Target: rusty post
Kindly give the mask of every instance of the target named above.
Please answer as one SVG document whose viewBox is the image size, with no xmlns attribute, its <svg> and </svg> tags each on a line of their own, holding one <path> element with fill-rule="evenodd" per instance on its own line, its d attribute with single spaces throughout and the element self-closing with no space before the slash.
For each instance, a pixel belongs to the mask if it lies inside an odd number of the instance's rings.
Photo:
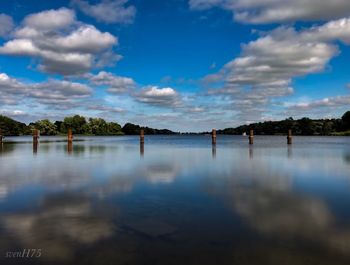
<svg viewBox="0 0 350 265">
<path fill-rule="evenodd" d="M 39 133 L 38 129 L 34 129 L 33 136 L 33 143 L 36 143 L 37 145 L 39 138 Z"/>
<path fill-rule="evenodd" d="M 249 136 L 249 144 L 252 145 L 253 145 L 254 141 L 254 133 L 253 129 L 250 129 Z"/>
<path fill-rule="evenodd" d="M 215 145 L 216 145 L 216 136 L 217 138 L 216 134 L 216 130 L 214 128 L 212 131 L 212 144 Z"/>
<path fill-rule="evenodd" d="M 292 144 L 292 131 L 290 128 L 288 131 L 287 142 L 287 144 L 290 145 Z"/>
<path fill-rule="evenodd" d="M 68 129 L 68 138 L 67 139 L 69 143 L 73 142 L 73 136 L 72 129 Z"/>
<path fill-rule="evenodd" d="M 141 129 L 140 132 L 140 144 L 144 144 L 144 129 Z"/>
</svg>

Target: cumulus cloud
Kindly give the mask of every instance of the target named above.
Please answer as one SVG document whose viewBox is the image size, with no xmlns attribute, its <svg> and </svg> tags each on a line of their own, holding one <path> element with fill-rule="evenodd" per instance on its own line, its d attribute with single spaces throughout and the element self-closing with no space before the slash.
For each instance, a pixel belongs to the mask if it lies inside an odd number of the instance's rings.
<svg viewBox="0 0 350 265">
<path fill-rule="evenodd" d="M 133 79 L 126 77 L 117 76 L 111 73 L 103 71 L 102 71 L 95 75 L 91 75 L 90 80 L 93 84 L 102 86 L 106 86 L 108 87 L 107 91 L 113 94 L 117 94 L 121 93 L 128 92 L 134 88 L 136 84 Z"/>
<path fill-rule="evenodd" d="M 8 35 L 12 30 L 14 26 L 13 20 L 12 17 L 9 16 L 5 14 L 0 14 L 0 37 L 3 37 Z"/>
<path fill-rule="evenodd" d="M 172 107 L 179 106 L 181 103 L 181 98 L 179 94 L 172 88 L 168 87 L 164 88 L 160 88 L 156 86 L 152 86 L 144 88 L 140 91 L 134 94 L 134 96 L 137 101 L 151 105 L 163 107 Z"/>
<path fill-rule="evenodd" d="M 35 29 L 43 31 L 48 31 L 60 29 L 65 28 L 70 25 L 75 21 L 75 14 L 72 10 L 65 8 L 61 8 L 56 10 L 49 10 L 29 15 L 24 19 L 24 23 L 28 28 Z"/>
<path fill-rule="evenodd" d="M 38 59 L 39 63 L 38 68 L 45 72 L 66 75 L 74 75 L 87 72 L 99 63 L 99 58 L 103 56 L 106 52 L 110 54 L 113 46 L 118 44 L 118 39 L 114 36 L 107 32 L 101 32 L 93 26 L 79 23 L 75 19 L 75 12 L 66 8 L 61 8 L 56 10 L 51 10 L 29 15 L 23 20 L 22 26 L 18 28 L 14 33 L 14 39 L 7 41 L 0 49 L 0 54 L 16 56 L 28 56 Z M 110 56 L 110 58 L 117 59 L 120 57 Z"/>
<path fill-rule="evenodd" d="M 312 110 L 320 108 L 335 108 L 339 107 L 348 106 L 350 105 L 350 96 L 348 95 L 344 95 L 346 96 L 342 96 L 330 97 L 318 100 L 311 101 L 307 102 L 303 102 L 289 105 L 288 108 L 290 110 L 308 110 L 312 109 Z"/>
<path fill-rule="evenodd" d="M 243 46 L 241 55 L 228 63 L 217 73 L 206 77 L 207 83 L 218 83 L 223 82 L 224 86 L 219 89 L 210 89 L 208 94 L 220 94 L 229 98 L 234 109 L 238 110 L 241 118 L 251 121 L 257 121 L 264 110 L 266 105 L 275 97 L 287 96 L 293 93 L 292 82 L 293 78 L 323 71 L 326 67 L 329 61 L 340 52 L 335 42 L 339 40 L 347 43 L 350 36 L 350 24 L 348 19 L 342 19 L 329 22 L 321 26 L 317 26 L 307 29 L 301 31 L 297 31 L 293 28 L 280 27 Z"/>
<path fill-rule="evenodd" d="M 72 3 L 73 6 L 77 6 L 82 12 L 89 16 L 94 17 L 98 21 L 108 23 L 123 23 L 128 24 L 133 22 L 136 13 L 136 9 L 133 5 L 126 6 L 129 0 L 104 0 L 98 4 L 92 5 L 88 1 L 78 0 L 73 0 Z"/>
<path fill-rule="evenodd" d="M 347 0 L 336 0 L 332 1 L 324 0 L 190 0 L 189 3 L 191 9 L 198 10 L 203 10 L 218 7 L 233 12 L 234 18 L 237 21 L 248 23 L 259 24 L 279 22 L 300 21 L 314 21 L 336 19 L 348 16 L 350 11 L 350 2 Z"/>
<path fill-rule="evenodd" d="M 86 85 L 75 82 L 56 80 L 49 80 L 45 82 L 27 84 L 10 77 L 6 74 L 0 72 L 0 102 L 5 105 L 17 105 L 24 99 L 28 100 L 29 99 L 45 105 L 53 105 L 58 108 L 70 108 L 77 101 L 86 98 L 92 94 L 92 89 Z"/>
</svg>

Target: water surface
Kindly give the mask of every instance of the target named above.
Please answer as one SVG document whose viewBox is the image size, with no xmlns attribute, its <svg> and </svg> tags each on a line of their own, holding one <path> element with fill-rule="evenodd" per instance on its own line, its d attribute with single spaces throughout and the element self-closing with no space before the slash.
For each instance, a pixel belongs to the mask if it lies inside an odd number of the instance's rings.
<svg viewBox="0 0 350 265">
<path fill-rule="evenodd" d="M 68 145 L 63 137 L 41 137 L 39 145 L 34 147 L 30 137 L 9 137 L 0 148 L 0 264 L 190 264 L 241 264 L 245 265 L 280 264 L 300 265 L 307 264 L 350 264 L 350 137 L 293 137 L 293 146 L 287 146 L 285 137 L 255 136 L 255 145 L 249 148 L 247 136 L 218 136 L 216 147 L 212 147 L 210 136 L 146 136 L 145 145 L 140 147 L 138 137 L 76 137 L 72 146 Z M 6 253 L 24 249 L 41 249 L 41 256 L 37 258 L 7 258 Z"/>
</svg>

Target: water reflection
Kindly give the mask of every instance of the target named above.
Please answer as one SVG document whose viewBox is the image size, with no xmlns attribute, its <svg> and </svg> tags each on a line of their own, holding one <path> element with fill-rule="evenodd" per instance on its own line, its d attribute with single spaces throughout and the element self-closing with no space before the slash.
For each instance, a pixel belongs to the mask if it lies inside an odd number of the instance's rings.
<svg viewBox="0 0 350 265">
<path fill-rule="evenodd" d="M 287 150 L 287 154 L 288 158 L 292 158 L 293 155 L 292 150 L 292 146 L 290 145 L 288 145 Z"/>
<path fill-rule="evenodd" d="M 142 142 L 140 142 L 140 156 L 143 157 L 144 155 L 144 143 Z"/>
<path fill-rule="evenodd" d="M 252 145 L 249 145 L 249 158 L 252 159 L 253 159 L 254 155 L 254 150 Z"/>
<path fill-rule="evenodd" d="M 39 263 L 46 264 L 260 264 L 348 264 L 350 260 L 350 216 L 346 210 L 350 207 L 348 145 L 346 138 L 334 143 L 333 137 L 326 145 L 317 139 L 317 145 L 305 145 L 299 137 L 293 144 L 293 155 L 290 148 L 286 149 L 284 136 L 277 146 L 275 138 L 265 145 L 262 138 L 253 146 L 247 147 L 246 139 L 230 137 L 219 137 L 216 146 L 211 146 L 205 137 L 150 138 L 147 145 L 147 155 L 143 157 L 144 150 L 137 137 L 103 138 L 88 138 L 83 142 L 75 142 L 70 148 L 66 141 L 40 142 L 37 154 L 33 159 L 32 142 L 2 146 L 0 160 L 0 264 L 6 264 L 1 253 L 15 248 L 42 247 L 45 254 Z M 12 148 L 11 152 L 3 152 L 4 148 Z"/>
<path fill-rule="evenodd" d="M 74 255 L 74 249 L 77 244 L 90 245 L 109 237 L 115 232 L 115 228 L 109 219 L 104 216 L 98 216 L 96 212 L 92 213 L 92 205 L 88 198 L 74 194 L 61 193 L 50 196 L 44 197 L 39 209 L 34 213 L 12 214 L 2 216 L 0 221 L 4 224 L 4 228 L 13 236 L 11 239 L 16 241 L 6 243 L 10 250 L 12 245 L 22 245 L 23 249 L 29 246 L 36 247 L 42 247 L 44 250 L 43 258 L 51 261 L 72 259 Z"/>
<path fill-rule="evenodd" d="M 34 155 L 37 154 L 38 150 L 38 142 L 36 141 L 34 142 L 33 143 L 33 153 Z"/>
<path fill-rule="evenodd" d="M 72 141 L 68 141 L 67 144 L 67 150 L 68 154 L 72 154 L 73 148 L 73 142 Z"/>
<path fill-rule="evenodd" d="M 1 144 L 0 145 L 0 155 L 4 155 L 8 153 L 13 152 L 15 148 L 15 145 L 10 143 L 3 143 Z"/>
</svg>

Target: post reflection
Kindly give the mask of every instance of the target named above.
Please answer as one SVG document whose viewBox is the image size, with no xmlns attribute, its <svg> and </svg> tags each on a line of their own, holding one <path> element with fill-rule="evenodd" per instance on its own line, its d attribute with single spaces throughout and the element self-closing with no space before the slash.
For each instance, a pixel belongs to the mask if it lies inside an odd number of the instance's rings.
<svg viewBox="0 0 350 265">
<path fill-rule="evenodd" d="M 69 155 L 72 154 L 73 150 L 73 142 L 72 141 L 68 141 L 67 144 L 67 152 Z"/>
<path fill-rule="evenodd" d="M 33 141 L 33 153 L 35 156 L 38 152 L 38 141 Z"/>
<path fill-rule="evenodd" d="M 253 159 L 254 157 L 254 150 L 252 145 L 250 145 L 249 148 L 249 159 Z"/>
<path fill-rule="evenodd" d="M 144 156 L 144 142 L 140 142 L 140 157 L 143 158 Z"/>
<path fill-rule="evenodd" d="M 212 158 L 215 159 L 216 159 L 216 144 L 213 144 L 212 147 Z"/>
<path fill-rule="evenodd" d="M 289 159 L 292 158 L 293 154 L 292 149 L 293 148 L 292 145 L 288 145 L 287 150 L 287 155 Z"/>
</svg>

